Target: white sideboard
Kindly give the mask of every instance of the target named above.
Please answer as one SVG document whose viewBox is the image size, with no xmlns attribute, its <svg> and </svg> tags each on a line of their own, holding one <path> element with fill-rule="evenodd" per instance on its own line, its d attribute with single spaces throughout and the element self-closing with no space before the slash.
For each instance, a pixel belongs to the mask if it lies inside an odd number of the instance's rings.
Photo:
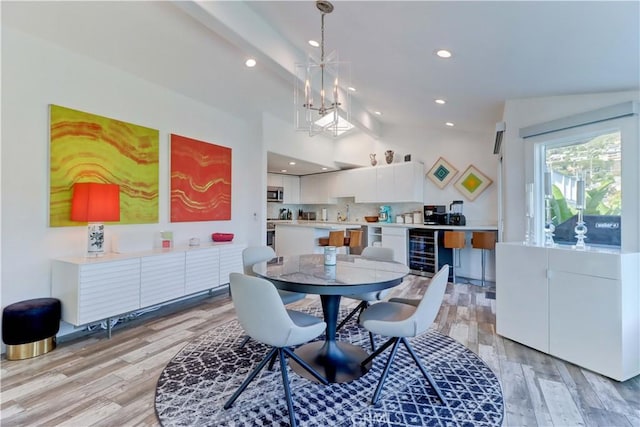
<svg viewBox="0 0 640 427">
<path fill-rule="evenodd" d="M 496 325 L 498 334 L 619 381 L 623 381 L 640 374 L 640 254 L 601 250 L 576 251 L 568 247 L 550 247 L 528 246 L 518 243 L 498 243 L 496 247 Z"/>
<path fill-rule="evenodd" d="M 76 326 L 83 325 L 111 318 L 137 310 L 172 301 L 199 292 L 214 289 L 229 283 L 229 272 L 243 272 L 242 259 L 242 252 L 246 244 L 230 243 L 215 243 L 206 246 L 187 248 L 162 249 L 140 253 L 122 254 L 109 254 L 97 258 L 77 257 L 56 259 L 52 261 L 52 296 L 62 301 L 62 320 Z"/>
</svg>

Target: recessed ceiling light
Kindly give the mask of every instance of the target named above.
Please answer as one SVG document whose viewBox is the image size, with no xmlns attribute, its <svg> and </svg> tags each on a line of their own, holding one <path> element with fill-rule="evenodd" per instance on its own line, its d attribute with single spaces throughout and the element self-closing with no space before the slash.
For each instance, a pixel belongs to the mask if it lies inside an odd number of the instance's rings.
<svg viewBox="0 0 640 427">
<path fill-rule="evenodd" d="M 250 68 L 254 67 L 256 64 L 256 60 L 252 58 L 250 58 L 246 60 L 245 65 Z"/>
<path fill-rule="evenodd" d="M 438 104 L 442 104 L 440 105 L 446 104 L 446 100 L 442 99 L 435 99 L 434 102 Z"/>
<path fill-rule="evenodd" d="M 282 173 L 286 173 L 288 171 L 286 169 L 282 169 L 281 171 Z"/>
<path fill-rule="evenodd" d="M 291 161 L 287 164 L 291 165 L 295 165 L 297 163 L 295 161 Z"/>
<path fill-rule="evenodd" d="M 352 92 L 354 92 L 357 90 L 353 87 L 348 87 L 348 90 Z"/>
<path fill-rule="evenodd" d="M 313 47 L 317 47 L 316 48 L 320 46 L 319 42 L 318 42 L 314 40 L 309 40 L 308 43 L 310 45 Z"/>
<path fill-rule="evenodd" d="M 454 123 L 450 122 L 446 122 L 445 125 L 451 127 L 455 126 L 454 125 Z"/>
<path fill-rule="evenodd" d="M 324 171 L 328 169 L 327 167 L 322 167 L 323 172 Z"/>
<path fill-rule="evenodd" d="M 451 52 L 447 50 L 441 49 L 436 52 L 436 55 L 442 58 L 449 58 L 453 55 L 452 54 Z"/>
<path fill-rule="evenodd" d="M 382 114 L 382 112 L 378 111 L 374 111 L 374 114 L 381 116 Z"/>
</svg>

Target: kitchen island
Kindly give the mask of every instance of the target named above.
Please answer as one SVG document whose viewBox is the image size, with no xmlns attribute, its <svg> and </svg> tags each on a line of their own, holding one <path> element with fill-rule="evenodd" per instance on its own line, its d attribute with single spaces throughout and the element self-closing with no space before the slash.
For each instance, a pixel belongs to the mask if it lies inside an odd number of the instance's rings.
<svg viewBox="0 0 640 427">
<path fill-rule="evenodd" d="M 382 227 L 387 231 L 387 239 L 396 253 L 400 262 L 407 263 L 407 251 L 408 245 L 407 234 L 409 229 L 446 230 L 457 230 L 470 232 L 475 231 L 497 231 L 497 225 L 487 224 L 472 224 L 463 226 L 411 224 L 397 223 L 353 221 L 297 221 L 274 221 L 276 228 L 275 249 L 278 256 L 317 253 L 322 252 L 322 247 L 318 245 L 318 239 L 328 237 L 330 231 L 336 230 L 363 229 L 365 237 L 366 246 L 377 244 L 389 245 L 382 242 Z M 395 242 L 399 237 L 402 231 L 402 242 Z"/>
<path fill-rule="evenodd" d="M 275 245 L 275 249 L 278 256 L 298 255 L 305 254 L 321 253 L 324 249 L 318 244 L 320 238 L 327 238 L 330 231 L 353 229 L 360 229 L 363 223 L 351 223 L 343 222 L 333 223 L 317 221 L 294 221 L 290 222 L 276 222 Z"/>
</svg>

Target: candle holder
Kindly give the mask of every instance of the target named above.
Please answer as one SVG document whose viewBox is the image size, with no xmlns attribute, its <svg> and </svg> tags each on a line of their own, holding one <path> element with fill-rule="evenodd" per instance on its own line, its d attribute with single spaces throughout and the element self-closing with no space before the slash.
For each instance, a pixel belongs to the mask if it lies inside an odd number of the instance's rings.
<svg viewBox="0 0 640 427">
<path fill-rule="evenodd" d="M 577 221 L 574 230 L 576 234 L 577 244 L 572 248 L 579 250 L 586 250 L 587 248 L 584 241 L 588 230 L 583 219 L 583 212 L 586 204 L 585 193 L 585 183 L 583 173 L 578 173 L 576 185 L 576 206 L 578 213 Z"/>
<path fill-rule="evenodd" d="M 574 249 L 579 250 L 585 250 L 588 248 L 585 244 L 586 235 L 588 230 L 583 219 L 583 209 L 578 209 L 578 216 L 576 225 L 574 229 L 576 239 L 577 239 L 576 245 L 573 246 Z"/>
<path fill-rule="evenodd" d="M 534 245 L 536 244 L 534 220 L 534 183 L 528 183 L 525 188 L 526 196 L 526 209 L 525 238 L 524 245 Z"/>
<path fill-rule="evenodd" d="M 544 228 L 545 236 L 545 246 L 550 247 L 555 246 L 555 243 L 553 239 L 555 227 L 552 221 L 551 210 L 551 201 L 552 195 L 545 195 L 545 224 Z"/>
</svg>

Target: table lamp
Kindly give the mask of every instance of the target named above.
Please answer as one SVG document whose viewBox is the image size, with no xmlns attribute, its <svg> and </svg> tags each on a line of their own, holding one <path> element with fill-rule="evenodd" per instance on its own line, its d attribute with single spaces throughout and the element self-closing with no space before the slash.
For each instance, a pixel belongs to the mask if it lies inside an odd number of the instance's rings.
<svg viewBox="0 0 640 427">
<path fill-rule="evenodd" d="M 89 256 L 100 256 L 104 254 L 104 221 L 120 221 L 120 197 L 119 185 L 115 184 L 87 183 L 76 183 L 73 188 L 73 192 L 71 212 L 71 220 L 84 222 L 88 222 L 88 240 L 87 251 Z"/>
</svg>

